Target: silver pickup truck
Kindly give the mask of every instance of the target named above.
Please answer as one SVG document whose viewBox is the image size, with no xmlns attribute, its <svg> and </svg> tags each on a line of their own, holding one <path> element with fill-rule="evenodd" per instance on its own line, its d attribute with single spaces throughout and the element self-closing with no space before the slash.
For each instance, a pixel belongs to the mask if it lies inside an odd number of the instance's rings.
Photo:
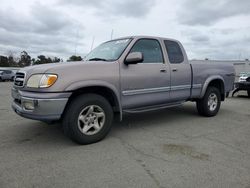
<svg viewBox="0 0 250 188">
<path fill-rule="evenodd" d="M 235 71 L 232 65 L 218 64 L 207 64 L 203 63 L 189 64 L 184 48 L 178 40 L 156 37 L 134 36 L 109 41 L 102 44 L 89 53 L 86 57 L 84 61 L 50 64 L 26 67 L 17 72 L 12 90 L 12 95 L 13 99 L 12 107 L 15 112 L 20 115 L 27 118 L 44 121 L 48 121 L 61 120 L 65 133 L 72 139 L 81 144 L 87 144 L 96 142 L 104 138 L 110 130 L 114 114 L 118 114 L 121 120 L 125 113 L 136 113 L 165 108 L 177 106 L 187 101 L 196 101 L 198 113 L 203 116 L 215 116 L 219 110 L 222 101 L 224 101 L 226 96 L 233 88 L 233 84 L 235 77 Z"/>
</svg>

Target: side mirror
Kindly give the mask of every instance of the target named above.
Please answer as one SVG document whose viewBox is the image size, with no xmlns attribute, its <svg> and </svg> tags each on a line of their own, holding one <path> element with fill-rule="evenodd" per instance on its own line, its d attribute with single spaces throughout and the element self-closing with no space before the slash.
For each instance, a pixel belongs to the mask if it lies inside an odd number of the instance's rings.
<svg viewBox="0 0 250 188">
<path fill-rule="evenodd" d="M 128 65 L 131 64 L 135 64 L 139 63 L 143 61 L 143 54 L 140 52 L 132 52 L 130 53 L 129 53 L 125 60 L 124 64 Z"/>
</svg>

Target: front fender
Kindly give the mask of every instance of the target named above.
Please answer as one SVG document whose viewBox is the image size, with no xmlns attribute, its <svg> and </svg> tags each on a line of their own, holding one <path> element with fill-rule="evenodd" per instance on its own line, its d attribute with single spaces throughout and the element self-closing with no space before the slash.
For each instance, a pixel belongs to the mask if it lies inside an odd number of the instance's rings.
<svg viewBox="0 0 250 188">
<path fill-rule="evenodd" d="M 108 82 L 100 80 L 87 80 L 85 81 L 81 81 L 75 82 L 67 86 L 66 85 L 65 91 L 74 91 L 82 88 L 89 87 L 105 87 L 111 90 L 114 94 L 116 98 L 117 103 L 118 103 L 120 115 L 120 119 L 122 120 L 122 109 L 120 97 L 120 93 L 118 91 L 117 87 L 116 87 L 112 84 Z"/>
</svg>

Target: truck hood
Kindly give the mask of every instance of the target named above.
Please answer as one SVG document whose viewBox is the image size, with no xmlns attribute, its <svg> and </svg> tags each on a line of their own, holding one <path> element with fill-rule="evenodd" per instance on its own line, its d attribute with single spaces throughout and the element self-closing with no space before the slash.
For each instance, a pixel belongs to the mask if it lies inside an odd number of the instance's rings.
<svg viewBox="0 0 250 188">
<path fill-rule="evenodd" d="M 39 91 L 43 91 L 42 90 L 50 92 L 64 91 L 72 85 L 79 82 L 95 80 L 100 80 L 109 82 L 115 78 L 119 78 L 119 63 L 116 61 L 112 62 L 102 61 L 81 61 L 77 62 L 54 63 L 51 64 L 38 65 L 27 67 L 20 70 L 26 72 L 26 82 L 29 77 L 34 74 L 45 73 L 57 74 L 58 78 L 56 82 L 52 87 L 44 89 L 40 88 Z M 24 88 L 24 90 L 34 91 L 38 89 L 28 88 Z"/>
<path fill-rule="evenodd" d="M 51 73 L 58 74 L 65 74 L 70 75 L 78 73 L 80 71 L 81 73 L 90 71 L 92 73 L 102 69 L 102 68 L 107 66 L 111 64 L 118 63 L 116 62 L 94 61 L 77 61 L 75 62 L 53 63 L 48 64 L 36 65 L 23 68 L 19 71 L 22 71 L 26 73 L 26 77 L 28 78 L 29 77 L 33 74 Z"/>
<path fill-rule="evenodd" d="M 76 62 L 72 62 L 56 63 L 43 64 L 39 65 L 29 66 L 21 69 L 21 71 L 24 71 L 27 75 L 41 73 L 46 73 L 50 70 L 64 69 L 68 69 L 69 72 L 71 68 L 77 66 L 86 66 L 86 64 L 88 64 L 87 67 L 90 64 L 95 64 L 95 65 L 99 63 L 100 64 L 104 63 L 100 61 L 99 62 L 97 61 L 93 62 L 95 61 L 88 62 L 87 60 L 86 62 L 82 61 L 74 61 Z"/>
</svg>

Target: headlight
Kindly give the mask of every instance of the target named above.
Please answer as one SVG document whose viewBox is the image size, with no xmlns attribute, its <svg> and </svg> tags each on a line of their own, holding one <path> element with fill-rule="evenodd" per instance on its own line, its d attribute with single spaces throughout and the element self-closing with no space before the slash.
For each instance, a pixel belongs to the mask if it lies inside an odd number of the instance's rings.
<svg viewBox="0 0 250 188">
<path fill-rule="evenodd" d="M 36 74 L 32 75 L 28 80 L 27 83 L 27 87 L 36 88 L 47 88 L 51 86 L 55 83 L 57 79 L 57 75 L 53 74 Z"/>
</svg>

